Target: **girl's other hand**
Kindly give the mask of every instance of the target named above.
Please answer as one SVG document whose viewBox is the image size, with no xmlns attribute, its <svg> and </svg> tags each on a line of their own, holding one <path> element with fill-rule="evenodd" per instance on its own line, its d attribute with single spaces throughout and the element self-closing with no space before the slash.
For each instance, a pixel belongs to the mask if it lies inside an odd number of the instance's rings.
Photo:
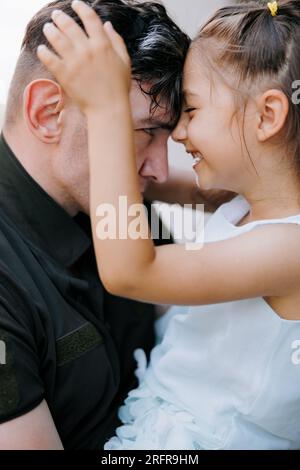
<svg viewBox="0 0 300 470">
<path fill-rule="evenodd" d="M 44 45 L 39 46 L 37 53 L 40 60 L 45 66 L 57 79 L 65 91 L 86 114 L 95 110 L 111 108 L 124 99 L 128 99 L 131 82 L 131 62 L 124 41 L 109 22 L 103 24 L 94 10 L 82 1 L 74 0 L 72 7 L 84 25 L 85 31 L 70 17 L 59 9 L 52 14 L 53 23 L 47 23 L 44 28 L 44 33 L 46 37 L 56 54 Z"/>
</svg>

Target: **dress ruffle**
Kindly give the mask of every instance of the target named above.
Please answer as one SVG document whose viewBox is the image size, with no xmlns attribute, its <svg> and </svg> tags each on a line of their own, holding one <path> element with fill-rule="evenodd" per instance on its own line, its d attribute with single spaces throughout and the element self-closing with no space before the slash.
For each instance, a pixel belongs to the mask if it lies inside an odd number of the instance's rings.
<svg viewBox="0 0 300 470">
<path fill-rule="evenodd" d="M 109 451 L 118 450 L 198 450 L 202 449 L 197 442 L 197 436 L 198 428 L 191 414 L 165 401 L 161 398 L 155 395 L 144 380 L 147 364 L 146 356 L 142 350 L 135 351 L 135 357 L 138 363 L 136 374 L 140 382 L 139 387 L 129 393 L 124 405 L 119 409 L 119 417 L 123 424 L 116 432 L 116 436 L 107 442 L 104 449 Z"/>
</svg>

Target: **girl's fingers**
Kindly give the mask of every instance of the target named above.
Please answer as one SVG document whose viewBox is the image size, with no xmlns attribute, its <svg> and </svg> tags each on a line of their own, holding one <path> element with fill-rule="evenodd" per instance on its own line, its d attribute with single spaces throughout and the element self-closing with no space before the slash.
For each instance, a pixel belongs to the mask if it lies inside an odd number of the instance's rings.
<svg viewBox="0 0 300 470">
<path fill-rule="evenodd" d="M 72 8 L 77 14 L 81 20 L 87 33 L 90 38 L 97 40 L 102 39 L 105 41 L 107 39 L 104 33 L 103 27 L 103 23 L 101 21 L 99 17 L 93 9 L 85 3 L 79 0 L 74 0 L 72 4 Z"/>
<path fill-rule="evenodd" d="M 45 66 L 53 75 L 57 77 L 61 67 L 61 59 L 55 54 L 51 51 L 50 51 L 48 47 L 44 45 L 40 45 L 37 50 L 37 55 L 40 60 Z"/>
<path fill-rule="evenodd" d="M 130 58 L 127 49 L 126 45 L 123 39 L 116 31 L 113 26 L 111 22 L 106 22 L 104 26 L 105 31 L 114 49 L 122 60 L 126 63 L 129 64 L 130 62 Z"/>
<path fill-rule="evenodd" d="M 63 34 L 69 38 L 74 44 L 80 44 L 81 41 L 86 41 L 87 37 L 85 33 L 81 27 L 67 14 L 60 10 L 55 10 L 52 14 L 52 19 L 55 24 Z"/>
<path fill-rule="evenodd" d="M 71 43 L 65 34 L 62 33 L 54 24 L 50 23 L 46 23 L 43 29 L 44 34 L 48 41 L 59 56 L 62 57 L 66 54 L 73 50 L 72 44 Z"/>
</svg>

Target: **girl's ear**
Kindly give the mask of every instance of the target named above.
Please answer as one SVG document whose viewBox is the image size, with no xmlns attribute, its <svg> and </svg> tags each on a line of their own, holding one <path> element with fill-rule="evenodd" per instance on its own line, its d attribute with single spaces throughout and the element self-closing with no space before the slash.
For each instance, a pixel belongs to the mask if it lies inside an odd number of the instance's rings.
<svg viewBox="0 0 300 470">
<path fill-rule="evenodd" d="M 257 127 L 256 131 L 258 140 L 260 142 L 264 142 L 277 135 L 283 128 L 285 124 L 289 110 L 289 102 L 287 96 L 281 91 L 277 89 L 270 89 L 261 96 L 258 101 L 258 112 Z"/>
</svg>

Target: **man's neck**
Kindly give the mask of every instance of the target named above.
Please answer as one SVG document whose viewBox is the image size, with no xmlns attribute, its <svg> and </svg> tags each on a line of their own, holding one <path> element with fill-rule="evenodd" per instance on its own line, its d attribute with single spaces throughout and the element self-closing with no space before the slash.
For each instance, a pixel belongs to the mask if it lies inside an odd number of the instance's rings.
<svg viewBox="0 0 300 470">
<path fill-rule="evenodd" d="M 56 179 L 53 175 L 50 163 L 50 156 L 46 154 L 44 144 L 38 144 L 35 140 L 34 145 L 27 137 L 26 133 L 22 129 L 15 129 L 11 131 L 4 126 L 3 133 L 5 140 L 17 159 L 25 170 L 36 183 L 58 204 L 72 217 L 76 216 L 80 210 L 77 203 L 69 196 L 68 192 Z"/>
</svg>

